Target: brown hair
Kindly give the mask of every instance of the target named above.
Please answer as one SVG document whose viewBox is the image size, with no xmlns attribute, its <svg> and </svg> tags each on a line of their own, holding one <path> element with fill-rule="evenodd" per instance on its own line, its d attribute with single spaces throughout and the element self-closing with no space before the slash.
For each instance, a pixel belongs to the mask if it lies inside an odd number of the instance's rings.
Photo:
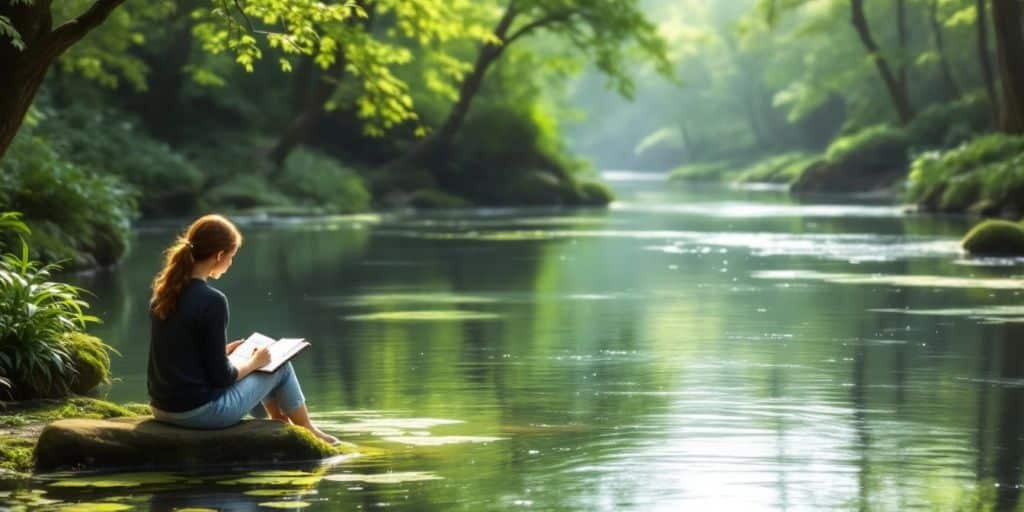
<svg viewBox="0 0 1024 512">
<path fill-rule="evenodd" d="M 183 234 L 178 237 L 173 244 L 164 251 L 164 262 L 162 270 L 156 276 L 152 285 L 153 293 L 150 304 L 150 309 L 157 318 L 164 321 L 173 312 L 180 294 L 191 278 L 195 263 L 214 256 L 221 251 L 230 253 L 241 246 L 243 239 L 238 229 L 225 217 L 218 215 L 206 215 L 194 221 Z"/>
</svg>

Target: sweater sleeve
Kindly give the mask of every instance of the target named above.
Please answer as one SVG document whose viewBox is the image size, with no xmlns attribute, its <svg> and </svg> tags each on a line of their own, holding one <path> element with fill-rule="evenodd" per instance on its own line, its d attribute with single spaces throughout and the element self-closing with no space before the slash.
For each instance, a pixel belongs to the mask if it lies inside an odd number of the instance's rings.
<svg viewBox="0 0 1024 512">
<path fill-rule="evenodd" d="M 227 299 L 218 293 L 217 299 L 211 302 L 204 312 L 200 330 L 200 344 L 201 360 L 210 383 L 218 387 L 227 387 L 236 381 L 238 370 L 229 361 L 225 352 L 226 342 L 226 331 L 229 317 Z"/>
</svg>

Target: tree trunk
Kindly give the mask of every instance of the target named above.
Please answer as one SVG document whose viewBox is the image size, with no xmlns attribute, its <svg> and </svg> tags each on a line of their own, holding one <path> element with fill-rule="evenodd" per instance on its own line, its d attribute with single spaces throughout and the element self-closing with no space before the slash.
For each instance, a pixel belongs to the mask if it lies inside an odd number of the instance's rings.
<svg viewBox="0 0 1024 512">
<path fill-rule="evenodd" d="M 906 0 L 896 0 L 897 16 L 897 24 L 899 47 L 899 58 L 898 81 L 903 90 L 906 91 L 908 82 L 907 61 L 908 31 L 906 21 Z"/>
<path fill-rule="evenodd" d="M 931 0 L 929 7 L 929 17 L 934 37 L 936 49 L 939 57 L 940 67 L 942 75 L 950 94 L 954 98 L 958 98 L 962 95 L 960 89 L 954 78 L 949 60 L 946 53 L 942 28 L 941 24 L 938 17 L 938 0 Z"/>
<path fill-rule="evenodd" d="M 488 42 L 480 47 L 472 70 L 463 80 L 460 86 L 459 97 L 444 122 L 438 130 L 418 143 L 405 155 L 388 166 L 403 167 L 414 162 L 428 161 L 450 145 L 455 135 L 462 124 L 490 66 L 501 54 L 506 46 L 505 44 L 496 44 Z M 508 32 L 518 13 L 511 2 L 494 30 L 494 34 L 500 41 L 511 42 L 507 38 Z"/>
<path fill-rule="evenodd" d="M 851 22 L 857 31 L 862 43 L 875 64 L 884 82 L 891 100 L 902 124 L 906 125 L 914 118 L 915 114 L 911 106 L 905 85 L 901 83 L 893 74 L 887 61 L 880 51 L 871 34 L 863 9 L 863 0 L 851 0 L 851 7 L 852 15 Z"/>
<path fill-rule="evenodd" d="M 0 16 L 5 16 L 21 36 L 26 46 L 20 51 L 6 40 L 0 41 L 0 69 L 4 70 L 0 77 L 0 108 L 0 160 L 2 158 L 21 126 L 51 64 L 70 47 L 105 20 L 112 10 L 119 6 L 125 0 L 96 0 L 83 14 L 64 23 L 56 29 L 52 30 L 51 0 L 36 0 L 30 3 L 0 2 Z"/>
<path fill-rule="evenodd" d="M 327 71 L 320 74 L 313 87 L 306 97 L 305 105 L 289 123 L 273 148 L 270 152 L 269 158 L 273 165 L 271 172 L 271 178 L 281 170 L 285 160 L 293 149 L 307 140 L 309 136 L 323 116 L 326 104 L 333 94 L 339 81 L 344 76 L 344 64 L 340 56 L 338 62 Z M 300 84 L 299 87 L 306 87 L 306 84 Z"/>
<path fill-rule="evenodd" d="M 992 0 L 992 17 L 996 41 L 1000 81 L 1002 86 L 1002 101 L 1000 107 L 1000 129 L 1008 133 L 1024 133 L 1024 64 L 1024 34 L 1022 34 L 1022 9 L 1019 0 Z"/>
<path fill-rule="evenodd" d="M 991 62 L 988 44 L 988 33 L 986 4 L 986 0 L 976 0 L 977 49 L 979 61 L 988 97 L 992 111 L 992 117 L 993 123 L 999 122 L 999 97 L 996 89 L 993 68 Z"/>
</svg>

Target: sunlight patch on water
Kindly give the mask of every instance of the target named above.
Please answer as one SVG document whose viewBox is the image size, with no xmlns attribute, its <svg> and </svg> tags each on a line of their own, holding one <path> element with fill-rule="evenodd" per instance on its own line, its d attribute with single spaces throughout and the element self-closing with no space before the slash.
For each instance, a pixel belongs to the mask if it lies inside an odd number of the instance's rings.
<svg viewBox="0 0 1024 512">
<path fill-rule="evenodd" d="M 335 297 L 321 297 L 310 299 L 327 306 L 378 307 L 399 304 L 442 304 L 447 305 L 470 304 L 488 304 L 498 302 L 498 300 L 493 298 L 445 293 L 427 292 L 425 293 L 400 293 L 370 294 Z"/>
<path fill-rule="evenodd" d="M 883 308 L 868 310 L 874 312 L 891 313 L 926 316 L 945 316 L 964 317 L 983 321 L 989 323 L 1024 322 L 1024 305 L 994 305 L 969 308 L 909 309 Z"/>
<path fill-rule="evenodd" d="M 804 217 L 825 218 L 896 218 L 904 216 L 904 207 L 884 205 L 877 206 L 867 205 L 821 205 L 779 204 L 726 201 L 724 202 L 701 202 L 682 204 L 616 203 L 611 206 L 612 210 L 631 212 L 682 214 L 707 217 L 732 218 Z"/>
<path fill-rule="evenodd" d="M 923 275 L 860 274 L 850 273 L 830 273 L 805 270 L 780 270 L 776 271 L 759 271 L 751 273 L 753 278 L 786 281 L 816 281 L 835 284 L 858 284 L 881 285 L 904 287 L 945 288 L 970 288 L 1015 290 L 1024 287 L 1024 279 L 1010 278 L 979 278 Z"/>
<path fill-rule="evenodd" d="M 390 436 L 382 437 L 382 440 L 390 442 L 415 446 L 439 446 L 452 444 L 475 443 L 486 443 L 503 440 L 506 438 L 487 436 L 471 436 L 453 435 L 451 436 Z"/>
<path fill-rule="evenodd" d="M 343 316 L 345 320 L 360 321 L 411 321 L 415 322 L 428 321 L 432 322 L 439 321 L 476 321 L 495 320 L 500 319 L 500 314 L 460 310 L 422 310 L 420 311 L 398 311 L 351 315 Z"/>
<path fill-rule="evenodd" d="M 442 480 L 442 477 L 431 472 L 415 471 L 406 471 L 402 472 L 392 472 L 376 474 L 365 474 L 351 473 L 335 474 L 326 476 L 325 480 L 337 482 L 358 482 L 378 484 L 392 484 L 410 482 L 437 480 Z"/>
</svg>

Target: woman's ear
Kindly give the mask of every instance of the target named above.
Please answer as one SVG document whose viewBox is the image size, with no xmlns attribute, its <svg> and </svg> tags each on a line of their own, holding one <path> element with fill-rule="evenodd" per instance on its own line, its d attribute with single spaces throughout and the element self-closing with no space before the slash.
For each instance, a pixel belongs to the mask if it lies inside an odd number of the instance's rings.
<svg viewBox="0 0 1024 512">
<path fill-rule="evenodd" d="M 218 251 L 216 255 L 216 260 L 218 263 L 220 262 L 223 255 L 224 255 L 224 251 L 222 250 L 223 251 Z"/>
</svg>

